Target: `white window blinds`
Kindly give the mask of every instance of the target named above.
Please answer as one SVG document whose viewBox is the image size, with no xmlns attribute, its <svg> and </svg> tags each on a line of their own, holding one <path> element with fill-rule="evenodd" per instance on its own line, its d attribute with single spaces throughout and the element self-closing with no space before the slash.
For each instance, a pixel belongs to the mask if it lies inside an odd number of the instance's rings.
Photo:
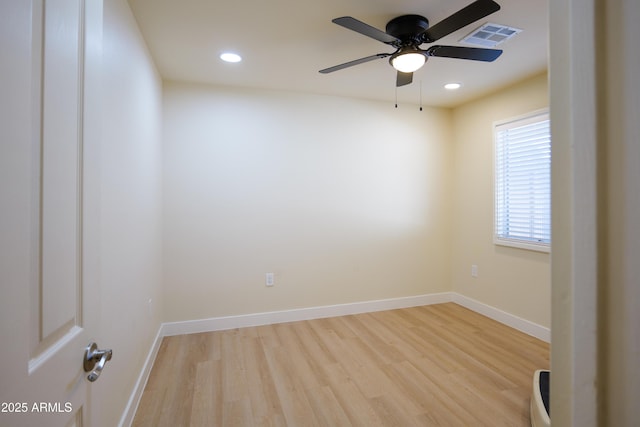
<svg viewBox="0 0 640 427">
<path fill-rule="evenodd" d="M 548 251 L 551 239 L 551 181 L 550 176 L 551 154 L 551 144 L 548 112 L 544 111 L 513 120 L 496 124 L 494 129 L 495 139 L 495 225 L 494 243 Z"/>
</svg>

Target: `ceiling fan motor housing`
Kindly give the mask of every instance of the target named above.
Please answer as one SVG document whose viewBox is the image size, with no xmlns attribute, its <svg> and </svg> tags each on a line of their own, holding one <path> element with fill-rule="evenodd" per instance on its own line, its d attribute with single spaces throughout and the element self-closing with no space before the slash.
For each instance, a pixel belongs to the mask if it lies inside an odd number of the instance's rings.
<svg viewBox="0 0 640 427">
<path fill-rule="evenodd" d="M 422 43 L 420 35 L 429 28 L 429 21 L 425 17 L 418 15 L 403 15 L 393 19 L 387 23 L 385 30 L 387 34 L 389 34 L 401 40 L 403 45 L 412 45 L 416 46 Z"/>
</svg>

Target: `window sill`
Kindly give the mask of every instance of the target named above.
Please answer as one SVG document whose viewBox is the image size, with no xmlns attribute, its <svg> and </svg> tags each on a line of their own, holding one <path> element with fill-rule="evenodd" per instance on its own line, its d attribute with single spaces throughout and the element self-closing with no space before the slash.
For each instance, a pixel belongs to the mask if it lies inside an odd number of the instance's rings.
<svg viewBox="0 0 640 427">
<path fill-rule="evenodd" d="M 546 253 L 550 253 L 550 244 L 546 244 L 542 243 L 538 244 L 526 241 L 517 240 L 513 239 L 503 239 L 494 237 L 494 244 L 496 245 L 516 248 L 533 251 Z"/>
</svg>

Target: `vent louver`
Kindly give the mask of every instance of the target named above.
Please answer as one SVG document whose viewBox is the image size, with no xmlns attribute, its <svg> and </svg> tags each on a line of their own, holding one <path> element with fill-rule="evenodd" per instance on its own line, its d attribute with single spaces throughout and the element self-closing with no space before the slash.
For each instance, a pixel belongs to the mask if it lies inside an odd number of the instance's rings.
<svg viewBox="0 0 640 427">
<path fill-rule="evenodd" d="M 491 23 L 486 23 L 463 38 L 460 42 L 465 44 L 483 47 L 494 47 L 506 41 L 521 32 L 523 31 L 517 28 Z"/>
</svg>

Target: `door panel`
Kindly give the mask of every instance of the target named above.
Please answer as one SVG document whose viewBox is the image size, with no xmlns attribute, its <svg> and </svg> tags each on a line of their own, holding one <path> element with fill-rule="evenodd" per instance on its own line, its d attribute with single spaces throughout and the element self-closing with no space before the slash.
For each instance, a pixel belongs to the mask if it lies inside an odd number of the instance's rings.
<svg viewBox="0 0 640 427">
<path fill-rule="evenodd" d="M 2 112 L 11 112 L 1 117 L 3 142 L 0 148 L 0 162 L 5 167 L 4 159 L 11 159 L 0 183 L 3 205 L 0 250 L 3 271 L 2 284 L 2 365 L 0 369 L 2 402 L 9 403 L 0 414 L 0 425 L 23 426 L 98 426 L 100 421 L 92 418 L 91 388 L 98 384 L 89 382 L 83 368 L 83 357 L 86 346 L 99 336 L 99 201 L 100 103 L 99 99 L 102 20 L 102 0 L 6 0 L 0 6 L 2 64 L 11 64 L 0 85 Z M 4 256 L 16 252 L 14 257 Z"/>
<path fill-rule="evenodd" d="M 82 103 L 80 98 L 84 84 L 82 77 L 83 51 L 83 0 L 48 0 L 44 6 L 42 60 L 41 113 L 42 117 L 41 142 L 41 213 L 40 217 L 41 243 L 41 274 L 38 288 L 40 307 L 35 307 L 39 321 L 39 335 L 42 343 L 51 342 L 53 337 L 68 333 L 73 327 L 81 324 L 82 301 L 78 298 L 82 295 L 81 267 L 82 223 L 81 195 L 82 187 L 82 136 L 80 132 L 82 123 Z"/>
</svg>

